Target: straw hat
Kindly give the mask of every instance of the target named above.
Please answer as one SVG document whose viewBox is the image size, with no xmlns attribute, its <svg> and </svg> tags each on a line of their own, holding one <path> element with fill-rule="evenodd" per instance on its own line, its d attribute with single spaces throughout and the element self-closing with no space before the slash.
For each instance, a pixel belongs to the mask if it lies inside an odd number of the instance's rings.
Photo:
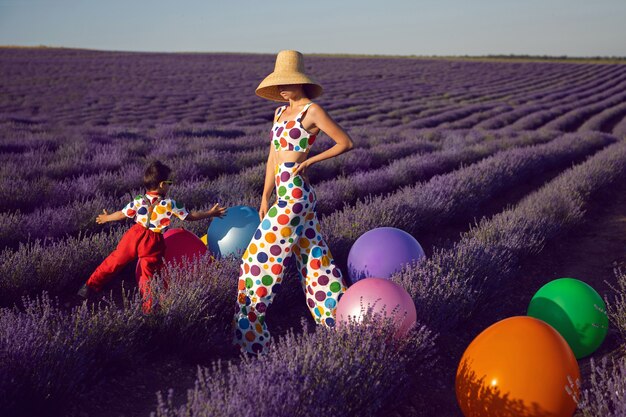
<svg viewBox="0 0 626 417">
<path fill-rule="evenodd" d="M 279 52 L 276 59 L 274 71 L 267 76 L 259 85 L 256 90 L 256 94 L 261 97 L 275 101 L 287 102 L 280 94 L 278 88 L 279 85 L 295 84 L 303 84 L 305 92 L 308 98 L 312 99 L 318 97 L 322 92 L 322 87 L 314 78 L 304 73 L 303 55 L 300 52 L 292 50 L 284 50 Z"/>
</svg>

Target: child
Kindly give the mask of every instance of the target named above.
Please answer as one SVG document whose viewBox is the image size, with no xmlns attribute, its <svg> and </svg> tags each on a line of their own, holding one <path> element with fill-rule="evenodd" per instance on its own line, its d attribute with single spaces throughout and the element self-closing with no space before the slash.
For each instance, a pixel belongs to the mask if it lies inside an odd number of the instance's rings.
<svg viewBox="0 0 626 417">
<path fill-rule="evenodd" d="M 183 205 L 171 199 L 165 198 L 172 182 L 169 178 L 172 169 L 156 160 L 148 166 L 144 174 L 143 182 L 147 192 L 143 195 L 139 195 L 121 210 L 110 214 L 105 210 L 95 219 L 98 224 L 130 218 L 134 219 L 136 223 L 123 235 L 116 249 L 98 266 L 77 294 L 83 298 L 87 298 L 94 293 L 101 291 L 104 285 L 108 282 L 128 263 L 138 258 L 141 273 L 138 284 L 144 302 L 143 307 L 144 312 L 148 313 L 152 305 L 150 294 L 149 282 L 153 275 L 161 266 L 165 247 L 163 234 L 169 226 L 171 217 L 175 216 L 182 220 L 193 221 L 201 220 L 210 217 L 223 217 L 226 209 L 216 204 L 209 210 L 205 211 L 188 213 Z"/>
</svg>

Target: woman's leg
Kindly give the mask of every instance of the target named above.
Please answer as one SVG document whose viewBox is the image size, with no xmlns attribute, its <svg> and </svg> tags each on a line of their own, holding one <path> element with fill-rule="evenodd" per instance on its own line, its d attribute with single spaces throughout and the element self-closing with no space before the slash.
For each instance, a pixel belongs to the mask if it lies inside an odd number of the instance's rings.
<svg viewBox="0 0 626 417">
<path fill-rule="evenodd" d="M 247 248 L 242 256 L 238 286 L 238 294 L 235 313 L 233 321 L 234 335 L 233 343 L 239 346 L 244 351 L 257 354 L 262 352 L 267 346 L 270 340 L 270 334 L 265 322 L 265 314 L 281 284 L 284 273 L 285 260 L 291 256 L 291 251 L 298 238 L 298 233 L 303 229 L 297 225 L 301 222 L 300 217 L 286 201 L 279 200 L 270 208 L 254 234 Z"/>
<path fill-rule="evenodd" d="M 304 228 L 297 245 L 293 250 L 296 257 L 307 304 L 316 323 L 331 327 L 335 325 L 336 307 L 341 297 L 347 288 L 340 269 L 336 265 L 330 250 L 323 237 L 313 204 L 310 211 L 304 217 Z"/>
</svg>

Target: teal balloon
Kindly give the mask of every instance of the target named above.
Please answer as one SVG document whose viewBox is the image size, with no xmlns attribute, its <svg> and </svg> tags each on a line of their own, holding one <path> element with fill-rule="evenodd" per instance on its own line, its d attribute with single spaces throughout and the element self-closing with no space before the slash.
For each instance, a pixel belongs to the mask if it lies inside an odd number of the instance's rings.
<svg viewBox="0 0 626 417">
<path fill-rule="evenodd" d="M 563 336 L 578 359 L 585 357 L 597 350 L 604 340 L 608 330 L 608 317 L 606 313 L 606 306 L 601 296 L 590 286 L 584 282 L 573 278 L 562 278 L 551 281 L 540 288 L 532 298 L 528 306 L 527 315 L 541 320 L 549 324 Z"/>
<path fill-rule="evenodd" d="M 223 257 L 233 254 L 238 256 L 243 254 L 260 223 L 259 215 L 257 209 L 247 206 L 234 206 L 228 208 L 222 218 L 214 218 L 208 228 L 207 233 L 207 243 L 210 251 L 218 257 Z"/>
</svg>

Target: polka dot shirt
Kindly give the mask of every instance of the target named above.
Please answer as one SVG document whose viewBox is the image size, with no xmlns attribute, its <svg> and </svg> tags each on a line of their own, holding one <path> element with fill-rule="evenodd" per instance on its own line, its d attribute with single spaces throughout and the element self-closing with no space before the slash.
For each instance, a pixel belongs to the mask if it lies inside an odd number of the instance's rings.
<svg viewBox="0 0 626 417">
<path fill-rule="evenodd" d="M 137 195 L 134 200 L 127 204 L 121 211 L 129 218 L 134 218 L 136 223 L 141 224 L 154 232 L 161 233 L 165 231 L 170 225 L 170 220 L 172 216 L 176 216 L 183 221 L 189 214 L 185 207 L 181 204 L 172 199 L 164 198 L 157 201 L 160 197 L 153 194 Z M 150 204 L 157 203 L 154 207 L 151 216 L 149 223 L 148 221 L 148 214 L 150 210 Z"/>
</svg>

